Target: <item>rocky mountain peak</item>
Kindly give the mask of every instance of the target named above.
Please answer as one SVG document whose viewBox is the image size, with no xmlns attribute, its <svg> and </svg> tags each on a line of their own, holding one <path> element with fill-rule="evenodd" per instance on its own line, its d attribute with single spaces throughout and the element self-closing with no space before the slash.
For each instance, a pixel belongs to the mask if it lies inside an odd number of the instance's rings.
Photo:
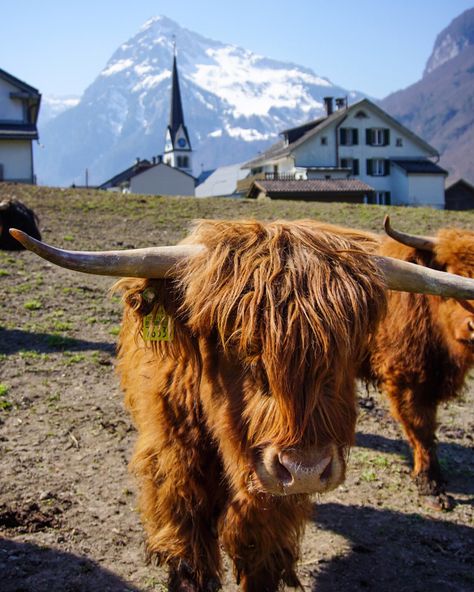
<svg viewBox="0 0 474 592">
<path fill-rule="evenodd" d="M 452 21 L 449 26 L 439 33 L 436 39 L 432 53 L 427 62 L 423 76 L 427 75 L 440 66 L 458 55 L 465 49 L 470 46 L 474 45 L 474 7 L 464 12 Z"/>
</svg>

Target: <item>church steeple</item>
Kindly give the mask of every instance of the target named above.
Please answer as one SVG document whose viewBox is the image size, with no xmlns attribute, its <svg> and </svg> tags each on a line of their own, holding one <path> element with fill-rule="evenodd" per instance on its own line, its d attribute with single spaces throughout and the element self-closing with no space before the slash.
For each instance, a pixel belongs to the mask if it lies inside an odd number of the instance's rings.
<svg viewBox="0 0 474 592">
<path fill-rule="evenodd" d="M 187 129 L 184 120 L 176 56 L 176 47 L 174 47 L 172 74 L 171 99 L 169 122 L 167 129 L 164 155 L 165 153 L 165 162 L 171 166 L 178 168 L 192 175 L 192 168 L 191 155 L 192 149 Z"/>
</svg>

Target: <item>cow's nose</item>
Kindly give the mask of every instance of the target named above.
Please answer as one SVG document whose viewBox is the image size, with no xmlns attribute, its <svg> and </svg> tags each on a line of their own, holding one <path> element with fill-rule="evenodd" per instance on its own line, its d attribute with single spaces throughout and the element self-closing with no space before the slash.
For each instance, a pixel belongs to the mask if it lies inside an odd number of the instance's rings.
<svg viewBox="0 0 474 592">
<path fill-rule="evenodd" d="M 278 455 L 278 462 L 291 477 L 290 485 L 293 483 L 306 481 L 323 484 L 330 479 L 332 470 L 332 461 L 333 455 L 329 448 L 316 455 L 312 454 L 304 454 L 300 451 L 296 452 L 291 450 L 287 450 L 281 451 Z"/>
<path fill-rule="evenodd" d="M 473 333 L 474 333 L 474 320 L 472 319 L 468 319 L 467 324 L 468 330 Z"/>
<path fill-rule="evenodd" d="M 345 463 L 336 446 L 331 445 L 323 448 L 315 447 L 307 449 L 292 448 L 279 450 L 274 447 L 268 447 L 263 453 L 262 458 L 264 469 L 260 474 L 264 484 L 270 489 L 276 491 L 281 495 L 324 492 L 334 488 L 343 481 L 345 470 Z"/>
</svg>

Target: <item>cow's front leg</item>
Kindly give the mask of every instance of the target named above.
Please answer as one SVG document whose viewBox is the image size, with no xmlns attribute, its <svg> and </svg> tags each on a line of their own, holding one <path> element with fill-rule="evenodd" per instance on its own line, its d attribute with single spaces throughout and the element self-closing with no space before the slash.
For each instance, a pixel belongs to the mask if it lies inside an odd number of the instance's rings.
<svg viewBox="0 0 474 592">
<path fill-rule="evenodd" d="M 402 424 L 413 452 L 413 465 L 412 477 L 416 483 L 419 494 L 423 496 L 430 496 L 427 500 L 430 505 L 442 509 L 451 509 L 453 501 L 445 492 L 445 481 L 442 474 L 438 459 L 435 433 L 436 429 L 437 401 L 431 400 L 429 394 L 422 390 L 392 388 L 387 390 L 390 399 L 392 415 Z"/>
<path fill-rule="evenodd" d="M 296 571 L 296 563 L 298 558 L 300 541 L 311 508 L 308 496 L 302 495 L 294 495 L 286 497 L 273 497 L 265 494 L 253 496 L 243 494 L 233 500 L 222 519 L 220 530 L 225 549 L 233 561 L 237 580 L 245 592 L 276 592 L 282 583 L 295 587 L 301 587 Z"/>
<path fill-rule="evenodd" d="M 181 446 L 180 438 L 177 434 L 171 444 L 164 439 L 155 439 L 153 434 L 142 431 L 139 436 L 132 466 L 140 480 L 139 508 L 147 534 L 147 554 L 152 563 L 169 566 L 169 592 L 213 592 L 220 588 L 220 556 L 217 535 L 217 519 L 222 504 L 217 496 L 220 490 L 220 466 L 213 451 L 196 445 Z"/>
</svg>

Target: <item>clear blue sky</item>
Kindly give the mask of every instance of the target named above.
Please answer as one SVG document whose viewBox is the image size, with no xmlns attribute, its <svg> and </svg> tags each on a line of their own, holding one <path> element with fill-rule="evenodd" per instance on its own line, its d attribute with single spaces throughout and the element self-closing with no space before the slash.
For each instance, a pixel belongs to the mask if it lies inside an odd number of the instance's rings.
<svg viewBox="0 0 474 592">
<path fill-rule="evenodd" d="M 293 62 L 311 68 L 317 73 L 346 88 L 360 90 L 378 98 L 416 82 L 421 76 L 437 34 L 463 11 L 474 6 L 474 0 L 238 0 L 230 2 L 223 0 L 166 0 L 80 0 L 76 2 L 65 0 L 23 0 L 15 2 L 2 2 L 0 22 L 0 67 L 37 88 L 44 94 L 68 95 L 81 93 L 93 81 L 117 47 L 135 34 L 148 18 L 161 14 L 177 21 L 180 25 L 213 39 L 241 46 L 274 59 Z"/>
</svg>

